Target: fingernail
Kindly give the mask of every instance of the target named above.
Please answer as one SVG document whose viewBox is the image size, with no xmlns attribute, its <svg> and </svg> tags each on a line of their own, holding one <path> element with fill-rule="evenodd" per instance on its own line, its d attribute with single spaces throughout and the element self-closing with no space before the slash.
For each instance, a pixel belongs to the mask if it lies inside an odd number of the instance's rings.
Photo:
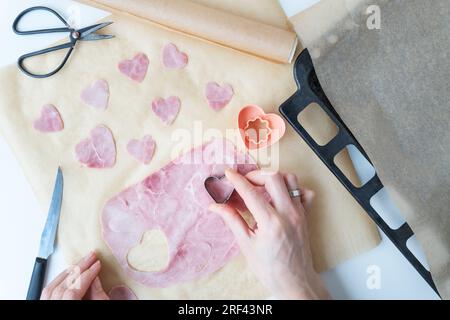
<svg viewBox="0 0 450 320">
<path fill-rule="evenodd" d="M 96 270 L 100 269 L 101 265 L 101 263 L 99 260 L 93 264 L 92 267 L 92 268 Z"/>
<path fill-rule="evenodd" d="M 83 260 L 88 261 L 95 257 L 96 254 L 95 251 L 91 251 L 91 252 L 83 258 L 85 259 Z"/>
</svg>

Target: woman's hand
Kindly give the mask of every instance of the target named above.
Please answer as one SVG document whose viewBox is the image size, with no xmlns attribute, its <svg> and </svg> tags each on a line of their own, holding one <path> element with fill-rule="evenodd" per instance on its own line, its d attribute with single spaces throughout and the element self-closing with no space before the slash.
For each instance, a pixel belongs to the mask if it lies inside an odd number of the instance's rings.
<svg viewBox="0 0 450 320">
<path fill-rule="evenodd" d="M 94 252 L 91 252 L 74 266 L 72 266 L 62 273 L 44 289 L 41 296 L 41 300 L 109 300 L 108 296 L 105 292 L 98 276 L 101 269 L 101 264 Z"/>
<path fill-rule="evenodd" d="M 234 234 L 250 267 L 261 281 L 277 298 L 286 299 L 326 299 L 330 297 L 319 275 L 314 270 L 307 228 L 306 211 L 311 204 L 314 192 L 299 187 L 297 177 L 291 174 L 285 175 L 278 173 L 259 171 L 255 171 L 243 176 L 232 170 L 226 170 L 226 177 L 232 183 L 256 221 L 257 225 L 252 230 L 236 209 L 229 205 L 212 205 L 210 209 L 221 215 Z M 271 199 L 271 203 L 262 195 L 256 186 L 264 186 Z M 290 195 L 291 190 L 301 190 L 303 196 L 292 199 Z"/>
</svg>

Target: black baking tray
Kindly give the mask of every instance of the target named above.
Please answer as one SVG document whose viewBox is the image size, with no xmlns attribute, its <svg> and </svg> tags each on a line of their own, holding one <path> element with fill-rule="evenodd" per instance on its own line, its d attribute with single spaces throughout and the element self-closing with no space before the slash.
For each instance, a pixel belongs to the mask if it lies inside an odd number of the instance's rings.
<svg viewBox="0 0 450 320">
<path fill-rule="evenodd" d="M 392 229 L 374 209 L 370 203 L 370 199 L 379 191 L 384 187 L 376 172 L 371 180 L 359 188 L 354 186 L 335 164 L 334 159 L 336 155 L 349 145 L 355 146 L 368 161 L 372 164 L 369 158 L 364 150 L 347 127 L 329 101 L 322 88 L 317 77 L 311 57 L 306 48 L 298 57 L 294 66 L 294 75 L 298 88 L 294 95 L 285 102 L 279 108 L 280 112 L 289 123 L 344 186 L 378 226 L 386 235 L 403 255 L 432 288 L 439 295 L 430 273 L 411 252 L 407 247 L 407 240 L 414 234 L 409 225 L 405 223 L 397 229 Z M 319 105 L 323 110 L 336 125 L 338 129 L 337 135 L 327 144 L 323 146 L 317 144 L 298 120 L 299 114 L 312 103 Z"/>
</svg>

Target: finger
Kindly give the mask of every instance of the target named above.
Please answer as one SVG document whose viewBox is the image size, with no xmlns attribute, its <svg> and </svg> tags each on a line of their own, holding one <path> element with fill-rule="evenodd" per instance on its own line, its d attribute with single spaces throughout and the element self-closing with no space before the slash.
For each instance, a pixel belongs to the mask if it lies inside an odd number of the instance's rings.
<svg viewBox="0 0 450 320">
<path fill-rule="evenodd" d="M 304 207 L 307 213 L 310 209 L 311 209 L 313 201 L 315 197 L 315 192 L 306 188 L 302 187 L 301 189 L 302 195 L 301 200 Z"/>
<path fill-rule="evenodd" d="M 303 195 L 302 189 L 298 187 L 300 186 L 299 185 L 297 176 L 291 173 L 284 175 L 285 184 L 286 184 L 288 190 L 291 191 L 296 190 L 300 190 Z M 293 203 L 298 207 L 303 209 L 304 208 L 301 200 L 301 196 L 299 197 L 291 197 Z"/>
<path fill-rule="evenodd" d="M 101 270 L 101 261 L 96 261 L 93 265 L 86 270 L 74 281 L 73 285 L 68 288 L 64 293 L 62 299 L 65 300 L 80 300 L 84 297 Z"/>
<path fill-rule="evenodd" d="M 99 277 L 97 276 L 93 282 L 92 283 L 85 297 L 85 299 L 90 300 L 110 300 L 109 296 L 108 296 L 104 290 L 101 282 Z"/>
<path fill-rule="evenodd" d="M 66 277 L 70 274 L 72 267 L 70 267 L 61 273 L 50 283 L 46 286 L 42 292 L 40 300 L 49 300 L 53 294 L 53 290 L 66 279 Z"/>
<path fill-rule="evenodd" d="M 273 212 L 270 210 L 271 206 L 269 202 L 263 197 L 258 189 L 243 176 L 235 171 L 228 169 L 226 172 L 226 177 L 233 185 L 254 217 L 257 223 L 260 227 L 265 224 L 270 217 Z"/>
<path fill-rule="evenodd" d="M 214 212 L 220 215 L 224 220 L 227 226 L 228 226 L 235 236 L 240 245 L 247 241 L 251 235 L 252 231 L 248 225 L 239 212 L 229 205 L 212 204 L 209 209 Z"/>
<path fill-rule="evenodd" d="M 271 198 L 271 200 L 275 208 L 279 213 L 288 212 L 292 208 L 292 204 L 290 195 L 284 179 L 282 175 L 276 172 L 257 170 L 247 174 L 246 177 L 250 182 L 257 185 L 264 186 Z"/>
<path fill-rule="evenodd" d="M 97 259 L 95 252 L 91 252 L 81 259 L 77 264 L 70 267 L 63 272 L 59 275 L 43 290 L 42 295 L 42 299 L 47 299 L 54 298 L 51 296 L 61 296 L 66 288 L 67 287 L 65 283 L 68 277 L 72 274 L 74 270 L 79 268 L 81 273 L 83 271 L 95 262 Z M 59 288 L 56 293 L 56 295 L 54 292 L 56 288 Z"/>
<path fill-rule="evenodd" d="M 85 271 L 91 267 L 98 259 L 95 252 L 93 251 L 79 261 L 75 266 L 79 268 L 80 273 L 81 273 Z"/>
</svg>

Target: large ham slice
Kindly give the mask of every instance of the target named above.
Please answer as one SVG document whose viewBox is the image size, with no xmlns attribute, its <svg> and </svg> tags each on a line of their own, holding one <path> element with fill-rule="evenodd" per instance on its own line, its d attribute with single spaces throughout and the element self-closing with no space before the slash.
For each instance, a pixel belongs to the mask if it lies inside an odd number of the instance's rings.
<svg viewBox="0 0 450 320">
<path fill-rule="evenodd" d="M 232 143 L 223 139 L 216 139 L 181 156 L 141 182 L 125 190 L 107 202 L 102 214 L 102 235 L 118 262 L 130 277 L 146 286 L 157 287 L 166 287 L 182 282 L 190 281 L 209 275 L 224 266 L 239 250 L 233 235 L 220 216 L 208 210 L 209 205 L 215 202 L 205 189 L 204 182 L 210 175 L 222 176 L 226 167 L 234 168 L 244 174 L 257 168 L 254 162 L 248 155 L 238 152 Z M 138 271 L 130 266 L 127 258 L 131 249 L 139 246 L 145 233 L 152 230 L 161 230 L 167 239 L 169 261 L 163 270 L 155 272 Z"/>
<path fill-rule="evenodd" d="M 116 148 L 114 138 L 110 129 L 103 125 L 99 125 L 90 132 L 90 137 L 83 140 L 75 147 L 75 154 L 78 161 L 90 168 L 110 168 L 114 166 L 116 161 Z"/>
</svg>

